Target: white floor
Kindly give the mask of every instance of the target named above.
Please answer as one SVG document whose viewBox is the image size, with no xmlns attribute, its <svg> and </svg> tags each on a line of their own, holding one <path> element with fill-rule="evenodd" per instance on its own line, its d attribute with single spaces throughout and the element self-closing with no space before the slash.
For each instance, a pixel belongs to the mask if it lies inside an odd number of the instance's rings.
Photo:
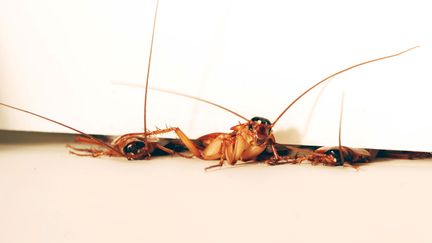
<svg viewBox="0 0 432 243">
<path fill-rule="evenodd" d="M 206 172 L 203 168 L 215 162 L 169 157 L 161 157 L 146 161 L 131 162 L 114 158 L 87 158 L 70 155 L 64 145 L 72 138 L 64 135 L 0 132 L 0 242 L 92 242 L 246 242 L 250 243 L 277 242 L 432 242 L 431 220 L 432 216 L 432 160 L 409 161 L 399 160 L 377 162 L 361 167 L 359 171 L 350 168 L 314 166 L 306 164 L 271 167 L 263 165 L 252 165 Z"/>
</svg>

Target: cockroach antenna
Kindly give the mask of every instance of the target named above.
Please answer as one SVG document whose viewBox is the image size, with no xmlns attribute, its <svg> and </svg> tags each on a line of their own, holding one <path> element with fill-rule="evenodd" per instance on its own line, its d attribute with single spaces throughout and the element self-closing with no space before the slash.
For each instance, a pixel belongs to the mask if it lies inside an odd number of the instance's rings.
<svg viewBox="0 0 432 243">
<path fill-rule="evenodd" d="M 149 86 L 148 89 L 161 92 L 180 96 L 206 103 L 224 110 L 231 113 L 236 116 L 246 121 L 250 121 L 246 117 L 228 108 L 211 101 L 198 97 L 183 93 L 167 89 L 160 88 L 154 87 Z M 122 85 L 130 87 L 146 88 L 142 85 L 138 84 L 119 81 L 111 81 L 112 84 L 117 85 Z"/>
<path fill-rule="evenodd" d="M 0 103 L 0 105 L 16 110 L 35 116 L 40 118 L 57 124 L 63 127 L 67 128 L 76 132 L 102 146 L 106 147 L 120 156 L 123 157 L 129 158 L 121 153 L 119 150 L 107 143 L 81 131 L 63 123 L 57 121 L 30 111 L 9 105 L 4 103 Z"/>
<path fill-rule="evenodd" d="M 340 112 L 339 123 L 338 140 L 339 154 L 342 164 L 344 164 L 345 163 L 343 154 L 341 137 L 342 125 L 343 114 L 344 106 L 344 102 L 345 94 L 344 92 L 342 93 L 341 102 Z"/>
<path fill-rule="evenodd" d="M 250 121 L 247 118 L 234 111 L 223 106 L 215 103 L 208 100 L 203 99 L 198 97 L 187 94 L 182 93 L 166 89 L 151 87 L 150 88 L 150 89 L 161 92 L 172 94 L 188 98 L 196 100 L 212 105 L 229 112 L 242 119 L 246 121 Z"/>
<path fill-rule="evenodd" d="M 157 0 L 156 3 L 155 12 L 153 22 L 153 26 L 151 39 L 149 56 L 148 61 L 146 79 L 145 89 L 144 102 L 144 134 L 146 141 L 147 139 L 147 104 L 148 90 L 148 86 L 150 74 L 150 70 L 152 57 L 153 46 L 155 33 L 157 16 L 159 1 L 160 0 Z"/>
<path fill-rule="evenodd" d="M 347 71 L 363 65 L 371 63 L 398 56 L 410 51 L 414 49 L 419 47 L 420 46 L 417 46 L 413 47 L 398 53 L 382 57 L 366 61 L 360 63 L 349 67 L 332 74 L 323 79 L 305 91 L 287 106 L 282 112 L 274 121 L 272 125 L 272 127 L 275 125 L 286 112 L 288 110 L 301 98 L 310 91 L 322 83 L 338 75 Z"/>
</svg>

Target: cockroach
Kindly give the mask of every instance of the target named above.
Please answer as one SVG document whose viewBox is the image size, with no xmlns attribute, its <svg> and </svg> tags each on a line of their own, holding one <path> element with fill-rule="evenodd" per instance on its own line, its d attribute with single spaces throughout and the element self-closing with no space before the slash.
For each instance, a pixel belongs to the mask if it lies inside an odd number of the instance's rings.
<svg viewBox="0 0 432 243">
<path fill-rule="evenodd" d="M 310 161 L 312 165 L 322 164 L 329 166 L 353 166 L 355 167 L 362 163 L 370 162 L 378 157 L 387 158 L 412 159 L 432 158 L 432 153 L 424 152 L 400 151 L 382 150 L 358 148 L 353 148 L 345 146 L 342 146 L 342 121 L 343 117 L 344 95 L 342 97 L 339 121 L 338 142 L 338 146 L 332 146 L 320 147 L 311 152 L 307 153 L 303 157 L 299 157 L 296 162 L 300 163 L 305 160 Z"/>
<path fill-rule="evenodd" d="M 313 152 L 306 156 L 300 159 L 298 162 L 302 162 L 304 160 L 308 160 L 314 165 L 321 164 L 331 166 L 349 165 L 351 166 L 360 163 L 368 162 L 377 154 L 373 154 L 368 150 L 360 148 L 353 148 L 342 146 L 342 123 L 343 115 L 344 95 L 342 95 L 339 122 L 338 142 L 338 146 L 328 147 L 321 147 L 317 149 Z"/>
<path fill-rule="evenodd" d="M 217 167 L 221 167 L 226 162 L 230 165 L 234 165 L 239 161 L 257 161 L 257 159 L 265 150 L 270 150 L 272 155 L 264 161 L 270 165 L 276 165 L 286 163 L 297 163 L 300 159 L 289 156 L 280 156 L 276 148 L 276 141 L 272 131 L 273 128 L 284 114 L 301 98 L 310 91 L 327 80 L 349 70 L 363 65 L 398 56 L 418 47 L 416 46 L 395 54 L 366 61 L 348 67 L 330 75 L 321 80 L 305 91 L 290 103 L 273 122 L 263 117 L 254 117 L 250 120 L 231 110 L 206 100 L 196 97 L 171 91 L 158 89 L 161 91 L 180 95 L 202 101 L 216 106 L 232 113 L 246 121 L 231 128 L 232 133 L 211 133 L 198 138 L 195 143 L 180 131 L 176 133 L 190 152 L 196 157 L 205 160 L 219 160 L 219 163 L 206 168 L 206 170 Z M 322 155 L 323 158 L 328 157 L 329 161 L 323 159 L 319 160 L 313 160 L 321 163 L 337 165 L 333 160 L 334 158 L 326 155 Z M 361 152 L 352 150 L 355 155 L 362 156 Z M 317 156 L 321 154 L 319 149 L 315 154 Z"/>
<path fill-rule="evenodd" d="M 155 150 L 158 149 L 170 154 L 177 154 L 186 157 L 191 157 L 177 152 L 177 150 L 181 151 L 182 149 L 173 150 L 169 148 L 162 143 L 156 135 L 162 134 L 174 131 L 179 128 L 173 128 L 159 129 L 155 131 L 150 131 L 139 133 L 131 133 L 120 136 L 108 142 L 86 133 L 63 123 L 39 114 L 20 108 L 0 102 L 0 105 L 6 107 L 32 115 L 56 124 L 81 134 L 76 139 L 77 142 L 101 146 L 101 148 L 78 148 L 70 145 L 66 145 L 70 148 L 70 153 L 80 156 L 89 156 L 96 157 L 103 156 L 124 157 L 130 160 L 148 159 Z M 177 143 L 173 143 L 172 146 L 176 146 Z"/>
<path fill-rule="evenodd" d="M 144 132 L 138 133 L 131 133 L 120 136 L 109 142 L 103 141 L 70 126 L 47 117 L 32 112 L 27 110 L 3 103 L 0 103 L 0 105 L 32 115 L 62 126 L 82 135 L 76 138 L 77 142 L 102 146 L 101 148 L 80 148 L 68 145 L 71 153 L 81 156 L 90 156 L 97 157 L 105 155 L 108 156 L 117 156 L 124 157 L 130 160 L 148 159 L 155 150 L 158 149 L 170 154 L 178 154 L 182 156 L 189 157 L 173 150 L 165 146 L 156 135 L 157 135 L 180 130 L 177 128 L 158 129 L 154 131 L 149 131 L 147 128 L 147 102 L 148 86 L 150 74 L 151 61 L 156 24 L 159 1 L 157 1 L 154 15 L 153 28 L 151 39 L 150 50 L 148 61 L 144 101 Z"/>
</svg>

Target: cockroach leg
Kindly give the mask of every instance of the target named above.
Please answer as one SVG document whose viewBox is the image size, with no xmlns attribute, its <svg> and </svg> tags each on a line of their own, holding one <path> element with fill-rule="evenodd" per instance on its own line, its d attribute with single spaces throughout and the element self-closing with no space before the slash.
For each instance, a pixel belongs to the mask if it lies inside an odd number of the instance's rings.
<svg viewBox="0 0 432 243">
<path fill-rule="evenodd" d="M 100 150 L 86 151 L 86 153 L 79 153 L 74 151 L 75 149 L 73 150 L 69 150 L 69 153 L 77 156 L 86 157 L 99 157 L 104 155 L 108 155 L 105 152 Z"/>
<path fill-rule="evenodd" d="M 69 153 L 79 156 L 80 156 L 99 157 L 103 155 L 114 156 L 114 154 L 107 154 L 110 152 L 105 150 L 90 148 L 79 148 L 68 144 L 65 146 L 69 148 Z"/>
<path fill-rule="evenodd" d="M 219 163 L 217 164 L 206 167 L 204 170 L 207 171 L 210 169 L 215 168 L 221 168 L 223 165 L 226 158 L 225 157 L 226 151 L 225 153 L 226 145 L 226 141 L 223 141 L 221 144 L 221 146 L 219 152 L 220 160 L 219 158 Z"/>
<path fill-rule="evenodd" d="M 223 166 L 223 162 L 221 165 L 221 163 L 217 163 L 219 164 L 212 165 L 205 168 L 204 169 L 206 172 L 211 169 L 216 168 L 221 168 Z"/>
<path fill-rule="evenodd" d="M 167 153 L 172 155 L 176 155 L 186 158 L 193 158 L 193 155 L 188 155 L 178 152 L 175 151 L 171 149 L 165 147 L 157 143 L 156 142 L 155 147 Z"/>
<path fill-rule="evenodd" d="M 290 163 L 292 163 L 292 159 L 287 156 L 285 156 L 281 157 L 277 151 L 274 145 L 274 141 L 272 141 L 270 145 L 270 146 L 273 156 L 266 160 L 265 163 L 271 166 L 280 165 Z"/>
</svg>

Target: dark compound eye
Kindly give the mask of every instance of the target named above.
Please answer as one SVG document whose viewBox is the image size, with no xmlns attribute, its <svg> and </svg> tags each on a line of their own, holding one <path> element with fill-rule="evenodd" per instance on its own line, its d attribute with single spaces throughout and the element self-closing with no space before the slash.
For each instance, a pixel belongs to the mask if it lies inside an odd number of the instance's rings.
<svg viewBox="0 0 432 243">
<path fill-rule="evenodd" d="M 342 163 L 341 158 L 340 151 L 338 150 L 332 149 L 334 150 L 328 150 L 328 151 L 324 153 L 330 155 L 332 155 L 336 160 L 336 166 L 340 166 L 344 164 Z M 344 156 L 344 160 L 348 162 L 352 160 L 352 159 L 349 154 L 345 157 Z"/>
<path fill-rule="evenodd" d="M 271 123 L 268 119 L 261 117 L 254 117 L 250 120 L 254 123 L 262 124 L 268 126 L 272 125 L 271 124 Z M 267 127 L 265 128 L 265 132 L 262 133 L 265 133 L 270 134 L 271 132 L 271 127 Z M 248 127 L 251 132 L 254 128 L 252 124 L 250 122 Z M 264 129 L 264 127 L 259 127 L 262 129 Z"/>
<path fill-rule="evenodd" d="M 271 125 L 271 123 L 268 119 L 261 117 L 254 117 L 250 120 L 254 122 L 259 122 L 259 123 L 267 125 Z"/>
<path fill-rule="evenodd" d="M 135 155 L 140 153 L 142 148 L 146 147 L 145 146 L 145 143 L 140 141 L 136 141 L 128 144 L 124 147 L 123 152 L 126 154 L 130 154 Z"/>
</svg>

